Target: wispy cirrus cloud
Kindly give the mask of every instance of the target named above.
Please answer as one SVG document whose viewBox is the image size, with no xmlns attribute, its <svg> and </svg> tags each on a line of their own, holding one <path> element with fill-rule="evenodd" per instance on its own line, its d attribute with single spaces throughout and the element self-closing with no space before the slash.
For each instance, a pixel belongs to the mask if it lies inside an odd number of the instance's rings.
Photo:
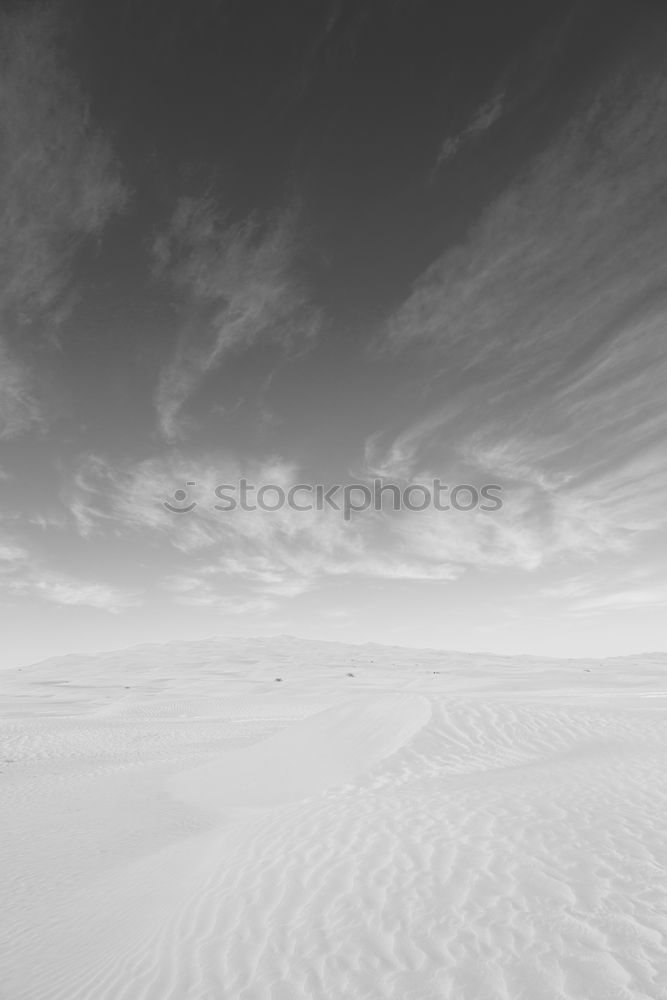
<svg viewBox="0 0 667 1000">
<path fill-rule="evenodd" d="M 667 587 L 628 589 L 595 595 L 577 601 L 574 605 L 573 612 L 579 615 L 587 615 L 604 614 L 608 612 L 620 612 L 654 608 L 667 608 Z"/>
<path fill-rule="evenodd" d="M 630 549 L 637 537 L 666 525 L 667 440 L 665 320 L 667 316 L 667 215 L 660 210 L 667 181 L 667 76 L 654 60 L 640 69 L 635 64 L 600 91 L 514 185 L 484 212 L 464 243 L 435 260 L 390 322 L 387 339 L 392 349 L 429 368 L 423 384 L 432 407 L 411 425 L 369 439 L 368 461 L 376 467 L 483 477 L 507 484 L 507 507 L 493 523 L 494 531 L 509 514 L 513 497 L 520 500 L 522 529 L 536 564 L 570 555 Z M 415 520 L 405 530 L 418 531 Z"/>
<path fill-rule="evenodd" d="M 115 614 L 140 604 L 143 598 L 134 580 L 125 585 L 103 579 L 107 566 L 97 571 L 90 572 L 85 564 L 82 572 L 80 565 L 73 570 L 63 565 L 63 559 L 58 556 L 58 546 L 53 544 L 54 540 L 60 540 L 66 527 L 64 521 L 43 523 L 30 516 L 23 516 L 20 510 L 3 509 L 0 519 L 0 603 L 11 615 L 11 609 L 19 605 L 33 607 L 41 601 L 51 605 L 88 607 Z"/>
<path fill-rule="evenodd" d="M 0 563 L 5 569 L 9 565 L 24 561 L 27 557 L 27 551 L 21 546 L 8 540 L 4 541 L 0 540 Z"/>
<path fill-rule="evenodd" d="M 109 142 L 91 123 L 88 105 L 75 79 L 65 66 L 60 43 L 60 30 L 55 6 L 19 5 L 0 14 L 0 436 L 15 436 L 44 417 L 25 361 L 21 356 L 23 338 L 38 332 L 54 340 L 73 303 L 70 267 L 84 239 L 98 235 L 112 214 L 122 207 L 126 196 Z"/>
<path fill-rule="evenodd" d="M 247 349 L 259 342 L 275 342 L 285 348 L 314 336 L 320 327 L 321 315 L 312 305 L 296 271 L 299 246 L 296 211 L 289 210 L 262 221 L 252 216 L 238 223 L 230 222 L 210 199 L 181 198 L 166 231 L 154 243 L 155 274 L 169 281 L 182 296 L 186 316 L 174 353 L 162 371 L 155 400 L 161 429 L 166 439 L 174 440 L 183 434 L 182 409 L 189 398 L 194 395 L 206 376 L 216 370 L 231 352 Z"/>
<path fill-rule="evenodd" d="M 441 143 L 431 175 L 432 181 L 441 169 L 457 156 L 460 151 L 472 145 L 501 120 L 528 109 L 549 82 L 553 86 L 553 76 L 568 42 L 590 30 L 591 22 L 598 17 L 594 5 L 574 4 L 569 7 L 564 4 L 531 38 L 529 44 L 521 49 L 505 67 L 487 99 L 482 101 L 469 116 L 467 124 L 447 135 Z"/>
<path fill-rule="evenodd" d="M 311 590 L 331 579 L 415 580 L 448 581 L 458 577 L 476 556 L 473 551 L 467 560 L 458 546 L 456 564 L 444 555 L 437 560 L 414 547 L 405 546 L 397 535 L 391 535 L 383 514 L 371 512 L 347 522 L 339 509 L 297 510 L 286 506 L 274 511 L 216 509 L 215 486 L 238 483 L 242 476 L 253 485 L 274 484 L 288 491 L 291 486 L 304 480 L 302 470 L 278 458 L 255 461 L 223 453 L 200 454 L 196 461 L 177 451 L 168 455 L 117 467 L 95 457 L 84 461 L 64 499 L 81 534 L 88 538 L 113 537 L 163 547 L 163 574 L 155 581 L 178 603 L 227 606 L 229 601 L 284 601 Z M 163 502 L 173 500 L 174 489 L 194 480 L 183 506 L 194 500 L 198 507 L 188 514 L 172 513 Z"/>
<path fill-rule="evenodd" d="M 447 162 L 454 158 L 462 147 L 482 134 L 498 121 L 504 113 L 506 100 L 506 92 L 502 89 L 498 89 L 489 100 L 483 103 L 477 108 L 467 126 L 453 135 L 446 136 L 439 149 L 432 175 L 436 174 Z"/>
<path fill-rule="evenodd" d="M 452 582 L 471 571 L 495 574 L 503 570 L 533 572 L 572 558 L 589 562 L 603 555 L 626 553 L 635 533 L 606 510 L 599 498 L 559 492 L 556 481 L 531 477 L 531 470 L 515 461 L 510 482 L 508 456 L 503 454 L 504 481 L 503 508 L 495 512 L 436 510 L 367 512 L 346 522 L 336 510 L 223 511 L 216 509 L 216 485 L 238 483 L 241 477 L 256 485 L 272 483 L 287 489 L 304 478 L 302 470 L 278 458 L 256 462 L 220 452 L 189 456 L 176 452 L 119 467 L 98 458 L 89 458 L 80 468 L 65 499 L 81 534 L 88 538 L 115 538 L 136 545 L 162 546 L 162 575 L 154 581 L 178 604 L 231 608 L 233 602 L 266 601 L 267 607 L 320 587 L 328 581 L 349 580 Z M 492 466 L 491 456 L 470 456 L 458 466 L 463 475 L 456 482 L 482 483 L 481 469 Z M 172 500 L 175 488 L 194 480 L 182 505 L 196 500 L 197 508 L 188 514 L 171 513 L 163 501 Z"/>
<path fill-rule="evenodd" d="M 98 235 L 112 214 L 122 208 L 126 197 L 109 140 L 92 125 L 88 104 L 76 80 L 65 66 L 56 7 L 36 4 L 19 6 L 0 17 L 0 306 L 5 324 L 19 328 L 37 318 L 44 319 L 48 333 L 54 333 L 67 308 L 67 288 L 71 261 L 85 237 Z"/>
<path fill-rule="evenodd" d="M 32 379 L 26 366 L 13 356 L 3 338 L 0 335 L 0 440 L 14 437 L 41 420 L 42 411 L 33 393 Z"/>
<path fill-rule="evenodd" d="M 6 600 L 20 599 L 39 600 L 62 606 L 84 606 L 116 613 L 138 604 L 141 598 L 135 588 L 124 588 L 93 579 L 84 579 L 49 566 L 39 557 L 33 554 L 28 547 L 9 537 L 4 540 L 0 539 L 0 592 Z"/>
<path fill-rule="evenodd" d="M 8 582 L 7 589 L 10 595 L 41 599 L 50 603 L 63 606 L 81 606 L 93 608 L 113 613 L 118 613 L 139 603 L 139 596 L 133 591 L 111 586 L 103 583 L 76 578 L 60 572 L 46 570 L 41 572 L 31 572 L 26 575 L 17 575 Z"/>
<path fill-rule="evenodd" d="M 655 252 L 663 249 L 667 226 L 664 215 L 654 210 L 665 180 L 663 122 L 667 97 L 667 82 L 661 72 L 647 78 L 620 81 L 574 120 L 561 137 L 537 159 L 525 179 L 511 187 L 484 213 L 464 244 L 446 253 L 427 270 L 391 323 L 388 337 L 395 347 L 427 342 L 445 354 L 452 375 L 488 376 L 498 383 L 529 377 L 528 389 L 565 369 L 581 366 L 639 316 L 663 304 L 665 265 Z"/>
</svg>

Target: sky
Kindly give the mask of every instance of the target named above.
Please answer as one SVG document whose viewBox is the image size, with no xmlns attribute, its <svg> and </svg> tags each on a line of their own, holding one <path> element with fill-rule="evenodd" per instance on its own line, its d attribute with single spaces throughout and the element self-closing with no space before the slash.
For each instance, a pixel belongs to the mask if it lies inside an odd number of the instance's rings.
<svg viewBox="0 0 667 1000">
<path fill-rule="evenodd" d="M 64 653 L 210 636 L 291 634 L 315 638 L 504 653 L 598 657 L 667 648 L 667 11 L 650 0 L 289 0 L 122 0 L 99 4 L 65 0 L 59 4 L 5 3 L 0 16 L 0 659 L 5 667 Z M 267 508 L 297 484 L 314 489 L 391 483 L 403 490 L 440 482 L 451 502 L 416 510 L 384 502 L 380 509 L 231 509 L 220 490 L 237 497 L 241 480 L 264 491 Z M 499 505 L 480 502 L 488 486 L 495 486 Z"/>
</svg>

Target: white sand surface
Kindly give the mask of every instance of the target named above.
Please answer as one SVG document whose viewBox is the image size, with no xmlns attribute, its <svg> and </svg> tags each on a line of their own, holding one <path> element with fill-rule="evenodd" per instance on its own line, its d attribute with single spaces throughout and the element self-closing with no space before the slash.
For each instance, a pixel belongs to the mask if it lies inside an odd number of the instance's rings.
<svg viewBox="0 0 667 1000">
<path fill-rule="evenodd" d="M 5 1000 L 667 1000 L 667 655 L 585 661 L 508 658 L 310 642 L 285 637 L 151 646 L 88 657 L 67 657 L 0 674 L 0 872 L 0 999 Z"/>
</svg>

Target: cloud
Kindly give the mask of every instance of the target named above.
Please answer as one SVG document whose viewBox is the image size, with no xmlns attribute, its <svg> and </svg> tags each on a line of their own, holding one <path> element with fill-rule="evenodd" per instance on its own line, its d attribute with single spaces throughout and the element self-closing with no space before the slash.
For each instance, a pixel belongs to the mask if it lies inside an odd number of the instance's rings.
<svg viewBox="0 0 667 1000">
<path fill-rule="evenodd" d="M 125 195 L 108 140 L 91 126 L 88 106 L 76 82 L 63 65 L 55 8 L 34 4 L 0 14 L 0 437 L 14 437 L 45 418 L 26 362 L 19 356 L 25 336 L 44 332 L 53 341 L 73 302 L 69 270 L 84 239 L 98 235 L 111 215 L 123 205 Z"/>
<path fill-rule="evenodd" d="M 7 589 L 11 594 L 40 599 L 63 606 L 85 606 L 116 613 L 138 604 L 139 600 L 136 593 L 102 583 L 82 580 L 59 572 L 45 571 L 10 580 Z"/>
<path fill-rule="evenodd" d="M 432 176 L 449 161 L 455 157 L 462 147 L 479 136 L 486 131 L 501 118 L 504 112 L 506 94 L 504 90 L 498 90 L 489 100 L 478 107 L 472 117 L 468 125 L 461 131 L 444 139 L 439 150 Z"/>
<path fill-rule="evenodd" d="M 167 439 L 175 439 L 183 434 L 181 411 L 207 375 L 216 370 L 231 352 L 245 350 L 259 342 L 274 342 L 286 349 L 296 342 L 313 337 L 320 327 L 320 314 L 312 306 L 295 270 L 299 251 L 295 211 L 286 211 L 261 222 L 255 217 L 231 224 L 209 199 L 182 198 L 178 203 L 168 228 L 154 243 L 155 273 L 168 281 L 182 294 L 186 317 L 174 354 L 162 371 L 156 396 L 156 403 L 161 429 Z"/>
<path fill-rule="evenodd" d="M 644 303 L 659 304 L 666 264 L 651 255 L 664 247 L 667 220 L 654 210 L 665 180 L 664 152 L 666 143 L 661 126 L 667 100 L 667 81 L 658 75 L 631 90 L 621 83 L 582 114 L 534 164 L 527 177 L 504 193 L 484 214 L 464 244 L 446 253 L 425 272 L 407 301 L 394 317 L 388 335 L 395 346 L 427 341 L 447 353 L 448 364 L 460 374 L 550 377 L 566 364 L 583 364 L 642 312 Z"/>
<path fill-rule="evenodd" d="M 574 613 L 581 615 L 589 615 L 667 607 L 667 588 L 663 587 L 648 589 L 629 589 L 590 597 L 577 602 L 574 606 Z"/>
<path fill-rule="evenodd" d="M 0 335 L 0 440 L 14 437 L 40 421 L 42 416 L 41 408 L 33 395 L 32 380 L 26 366 L 12 356 L 4 340 Z"/>
<path fill-rule="evenodd" d="M 476 108 L 467 125 L 460 131 L 446 137 L 440 145 L 435 165 L 431 172 L 431 179 L 466 146 L 473 143 L 501 119 L 522 111 L 528 112 L 542 91 L 550 90 L 541 100 L 551 100 L 554 72 L 565 54 L 568 44 L 576 46 L 579 38 L 588 31 L 596 31 L 598 14 L 593 4 L 575 4 L 557 11 L 532 33 L 529 44 L 521 48 L 505 67 L 490 97 Z"/>
<path fill-rule="evenodd" d="M 0 563 L 14 564 L 27 558 L 27 552 L 23 547 L 11 542 L 4 541 L 0 541 Z"/>
<path fill-rule="evenodd" d="M 280 459 L 250 460 L 223 453 L 202 453 L 195 459 L 175 451 L 169 455 L 117 467 L 90 456 L 77 472 L 64 499 L 81 534 L 90 539 L 115 539 L 136 546 L 146 545 L 154 554 L 156 542 L 161 545 L 160 571 L 155 583 L 169 592 L 176 603 L 227 607 L 230 601 L 259 601 L 263 608 L 310 591 L 328 581 L 341 578 L 381 580 L 453 580 L 463 568 L 402 545 L 399 535 L 391 535 L 382 513 L 368 512 L 346 523 L 340 510 L 300 511 L 285 507 L 274 511 L 217 511 L 215 489 L 219 484 L 237 484 L 242 477 L 253 485 L 274 484 L 285 489 L 304 480 L 304 471 Z M 186 514 L 174 514 L 164 506 L 186 482 L 194 482 L 183 505 L 196 501 L 197 508 Z"/>
<path fill-rule="evenodd" d="M 667 181 L 667 75 L 647 59 L 643 70 L 632 66 L 601 90 L 510 188 L 485 210 L 464 243 L 447 251 L 428 268 L 388 325 L 388 347 L 423 372 L 422 392 L 430 408 L 411 424 L 369 438 L 367 460 L 371 466 L 415 475 L 442 474 L 458 481 L 493 481 L 506 486 L 506 507 L 486 529 L 489 555 L 515 552 L 516 566 L 535 567 L 563 558 L 585 558 L 613 551 L 631 552 L 642 535 L 667 525 L 667 410 L 664 405 L 667 358 L 664 329 L 667 312 L 667 215 L 660 210 Z M 449 528 L 434 536 L 434 551 L 453 552 Z M 405 533 L 420 547 L 422 527 L 413 519 L 405 524 Z"/>
<path fill-rule="evenodd" d="M 99 234 L 111 215 L 124 205 L 125 196 L 109 141 L 92 126 L 88 105 L 76 81 L 63 64 L 56 8 L 33 4 L 0 16 L 0 308 L 4 326 L 15 332 L 40 318 L 53 334 L 68 309 L 67 290 L 71 263 L 83 239 Z"/>
<path fill-rule="evenodd" d="M 505 507 L 492 515 L 427 512 L 386 517 L 364 514 L 346 526 L 335 512 L 329 517 L 284 511 L 225 516 L 200 507 L 191 517 L 169 515 L 160 502 L 189 479 L 209 498 L 216 484 L 245 476 L 254 482 L 296 483 L 302 473 L 288 462 L 242 462 L 228 455 L 168 456 L 114 469 L 89 464 L 76 482 L 70 505 L 82 532 L 147 532 L 164 540 L 183 560 L 167 576 L 189 582 L 173 592 L 182 600 L 267 599 L 303 592 L 330 578 L 452 581 L 468 570 L 538 572 L 546 567 L 578 567 L 617 556 L 616 573 L 644 535 L 665 526 L 667 412 L 662 401 L 667 368 L 663 323 L 667 304 L 667 216 L 658 211 L 667 178 L 667 79 L 648 63 L 644 72 L 628 71 L 603 90 L 567 126 L 519 179 L 483 213 L 464 243 L 447 251 L 429 267 L 387 326 L 387 351 L 422 373 L 417 417 L 403 424 L 404 408 L 367 442 L 365 474 L 417 480 L 503 484 Z M 184 201 L 155 250 L 159 270 L 184 292 L 192 321 L 161 381 L 158 402 L 163 431 L 170 438 L 179 433 L 183 404 L 230 351 L 285 332 L 269 318 L 310 309 L 292 274 L 293 222 L 228 225 L 209 203 Z M 488 127 L 502 111 L 502 102 L 480 109 L 475 128 Z"/>
<path fill-rule="evenodd" d="M 617 579 L 613 574 L 590 571 L 583 575 L 556 582 L 542 589 L 539 595 L 550 600 L 564 603 L 570 614 L 579 617 L 595 616 L 617 612 L 649 610 L 667 605 L 667 588 L 664 581 L 664 561 L 661 553 L 654 565 L 647 561 L 624 572 L 622 580 Z"/>
<path fill-rule="evenodd" d="M 140 598 L 136 591 L 110 585 L 99 581 L 84 579 L 51 568 L 30 552 L 29 548 L 11 538 L 0 539 L 0 591 L 8 598 L 37 599 L 64 606 L 74 605 L 91 607 L 115 613 L 137 604 Z"/>
<path fill-rule="evenodd" d="M 467 413 L 467 404 L 463 398 L 444 405 L 393 436 L 391 430 L 387 429 L 371 434 L 366 440 L 364 446 L 364 474 L 368 476 L 378 476 L 390 479 L 403 479 L 407 481 L 412 475 L 418 474 L 423 458 L 425 443 L 434 438 L 442 440 L 442 426 Z"/>
</svg>

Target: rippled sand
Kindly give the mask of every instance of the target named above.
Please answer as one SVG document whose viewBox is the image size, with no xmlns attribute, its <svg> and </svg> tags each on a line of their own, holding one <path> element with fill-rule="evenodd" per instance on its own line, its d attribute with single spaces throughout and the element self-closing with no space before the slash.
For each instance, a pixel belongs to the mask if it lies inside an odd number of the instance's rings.
<svg viewBox="0 0 667 1000">
<path fill-rule="evenodd" d="M 87 658 L 72 657 L 0 674 L 0 780 L 1 836 L 0 995 L 4 1000 L 561 1000 L 665 1000 L 667 984 L 667 656 L 585 662 L 499 658 L 280 639 L 171 644 Z"/>
</svg>

